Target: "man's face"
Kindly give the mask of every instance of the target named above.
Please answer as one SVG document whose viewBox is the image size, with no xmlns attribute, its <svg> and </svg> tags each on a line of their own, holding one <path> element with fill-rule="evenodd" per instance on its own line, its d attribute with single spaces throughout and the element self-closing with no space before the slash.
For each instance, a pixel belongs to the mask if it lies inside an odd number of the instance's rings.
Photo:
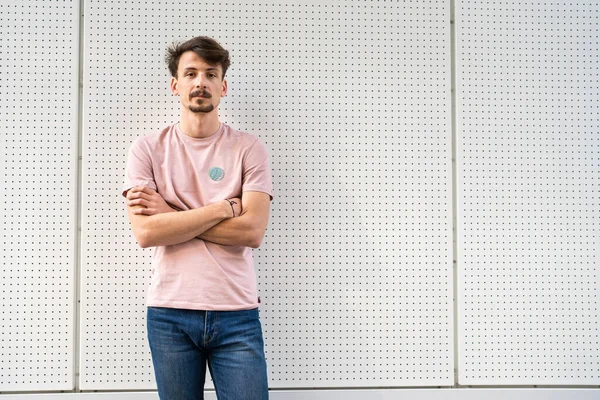
<svg viewBox="0 0 600 400">
<path fill-rule="evenodd" d="M 187 51 L 181 55 L 179 62 L 177 74 L 177 78 L 172 78 L 171 83 L 171 89 L 173 94 L 181 96 L 181 105 L 194 113 L 208 113 L 217 108 L 220 102 L 220 98 L 225 96 L 227 89 L 227 83 L 222 77 L 222 71 L 220 65 L 213 66 L 208 64 L 200 57 L 192 51 Z"/>
</svg>

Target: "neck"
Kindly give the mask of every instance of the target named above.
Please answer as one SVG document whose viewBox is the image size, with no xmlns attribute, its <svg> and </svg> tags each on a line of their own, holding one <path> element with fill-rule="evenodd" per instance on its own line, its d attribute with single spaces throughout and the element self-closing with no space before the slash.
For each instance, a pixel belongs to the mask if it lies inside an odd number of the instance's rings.
<svg viewBox="0 0 600 400">
<path fill-rule="evenodd" d="M 216 109 L 208 113 L 195 113 L 188 110 L 182 109 L 181 117 L 179 125 L 181 130 L 187 135 L 194 138 L 206 138 L 211 136 L 216 133 L 220 126 L 220 123 L 218 117 L 218 110 Z"/>
</svg>

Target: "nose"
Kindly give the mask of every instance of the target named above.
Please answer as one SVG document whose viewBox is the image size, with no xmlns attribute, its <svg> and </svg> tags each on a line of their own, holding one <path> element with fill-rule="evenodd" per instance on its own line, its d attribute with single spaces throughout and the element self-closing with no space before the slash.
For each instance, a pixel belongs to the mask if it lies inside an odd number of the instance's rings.
<svg viewBox="0 0 600 400">
<path fill-rule="evenodd" d="M 203 74 L 198 74 L 195 84 L 195 87 L 198 88 L 205 88 L 206 86 L 206 82 L 205 84 L 204 77 L 201 75 Z"/>
</svg>

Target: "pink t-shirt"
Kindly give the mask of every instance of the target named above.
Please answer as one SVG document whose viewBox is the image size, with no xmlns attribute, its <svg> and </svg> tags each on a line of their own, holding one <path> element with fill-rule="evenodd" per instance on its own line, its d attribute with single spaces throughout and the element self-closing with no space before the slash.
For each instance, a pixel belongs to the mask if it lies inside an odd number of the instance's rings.
<svg viewBox="0 0 600 400">
<path fill-rule="evenodd" d="M 254 136 L 234 129 L 225 124 L 221 124 L 219 130 L 209 138 L 195 139 L 182 132 L 175 123 L 154 134 L 136 139 L 129 150 L 123 192 L 124 197 L 128 190 L 136 186 L 145 186 L 155 190 L 169 203 L 183 210 L 199 208 L 227 198 L 240 197 L 244 191 L 258 191 L 273 195 L 268 153 L 265 145 Z M 251 309 L 258 306 L 256 279 L 251 249 L 244 246 L 226 246 L 198 239 L 193 239 L 184 243 L 156 247 L 153 260 L 151 282 L 147 298 L 147 306 L 223 311 Z"/>
</svg>

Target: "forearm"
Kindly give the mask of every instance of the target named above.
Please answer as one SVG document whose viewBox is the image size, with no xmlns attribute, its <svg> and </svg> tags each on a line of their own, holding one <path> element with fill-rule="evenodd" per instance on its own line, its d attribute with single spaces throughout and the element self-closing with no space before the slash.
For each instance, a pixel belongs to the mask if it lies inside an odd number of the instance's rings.
<svg viewBox="0 0 600 400">
<path fill-rule="evenodd" d="M 264 232 L 259 231 L 252 219 L 245 215 L 242 215 L 238 217 L 225 220 L 207 230 L 198 236 L 198 238 L 204 240 L 223 245 L 240 246 L 245 246 L 255 248 L 260 246 Z"/>
<path fill-rule="evenodd" d="M 227 202 L 221 201 L 201 208 L 185 211 L 162 213 L 146 217 L 143 225 L 140 243 L 140 247 L 148 247 L 172 245 L 182 243 L 190 240 L 204 233 L 223 221 L 231 217 L 231 207 Z"/>
</svg>

